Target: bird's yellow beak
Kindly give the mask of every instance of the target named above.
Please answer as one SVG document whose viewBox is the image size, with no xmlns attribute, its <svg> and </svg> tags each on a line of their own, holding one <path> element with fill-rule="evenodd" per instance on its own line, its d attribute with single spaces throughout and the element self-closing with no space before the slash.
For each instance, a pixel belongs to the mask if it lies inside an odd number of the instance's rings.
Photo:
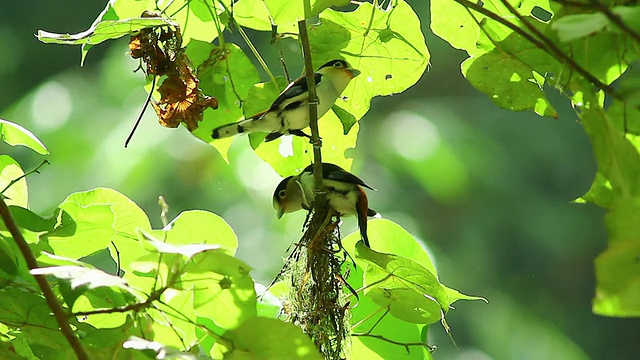
<svg viewBox="0 0 640 360">
<path fill-rule="evenodd" d="M 276 214 L 278 219 L 279 219 L 284 215 L 285 211 L 284 206 L 280 206 L 280 204 L 278 204 L 278 206 L 276 210 Z"/>
</svg>

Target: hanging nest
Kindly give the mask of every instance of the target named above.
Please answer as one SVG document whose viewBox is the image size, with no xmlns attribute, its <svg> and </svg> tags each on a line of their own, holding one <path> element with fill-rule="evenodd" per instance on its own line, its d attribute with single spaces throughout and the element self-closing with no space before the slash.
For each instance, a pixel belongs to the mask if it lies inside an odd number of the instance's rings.
<svg viewBox="0 0 640 360">
<path fill-rule="evenodd" d="M 326 204 L 312 213 L 311 219 L 305 223 L 306 229 L 300 243 L 296 244 L 283 269 L 285 281 L 291 281 L 291 288 L 288 298 L 285 302 L 285 314 L 290 322 L 300 327 L 314 342 L 319 352 L 327 359 L 344 359 L 349 337 L 349 302 L 342 296 L 345 285 L 352 291 L 346 283 L 340 269 L 346 258 L 346 254 L 341 245 L 338 220 L 333 218 L 335 214 Z"/>
</svg>

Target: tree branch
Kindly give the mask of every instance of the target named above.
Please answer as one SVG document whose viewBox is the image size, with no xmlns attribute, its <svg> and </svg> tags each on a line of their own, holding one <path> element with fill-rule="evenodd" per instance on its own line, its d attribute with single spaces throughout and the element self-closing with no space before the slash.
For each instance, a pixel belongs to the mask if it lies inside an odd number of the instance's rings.
<svg viewBox="0 0 640 360">
<path fill-rule="evenodd" d="M 315 209 L 318 210 L 323 204 L 324 199 L 323 188 L 322 160 L 321 151 L 321 140 L 319 135 L 317 107 L 318 101 L 314 76 L 314 70 L 312 62 L 310 44 L 306 24 L 306 20 L 302 20 L 298 22 L 298 26 L 305 64 L 305 74 L 307 81 L 309 96 L 308 104 L 309 108 L 309 124 L 311 131 L 311 141 L 313 145 L 314 161 L 315 197 Z M 310 13 L 310 0 L 304 0 L 305 19 Z"/>
<path fill-rule="evenodd" d="M 531 24 L 521 15 L 505 0 L 500 0 L 514 16 L 515 15 L 531 32 L 537 36 L 540 40 L 535 37 L 521 28 L 478 4 L 474 3 L 469 0 L 453 0 L 463 6 L 474 10 L 496 21 L 512 30 L 536 46 L 561 62 L 566 64 L 577 72 L 588 81 L 601 90 L 617 99 L 622 99 L 622 95 L 610 86 L 604 83 L 590 73 L 569 56 L 561 50 L 549 39 Z"/>
<path fill-rule="evenodd" d="M 61 331 L 75 353 L 78 360 L 89 360 L 89 358 L 70 326 L 68 319 L 61 305 L 56 298 L 44 275 L 33 275 L 44 296 L 47 304 L 54 316 L 59 326 Z M 3 221 L 13 238 L 27 264 L 30 270 L 38 269 L 38 265 L 28 245 L 11 215 L 8 207 L 0 195 L 0 215 Z"/>
</svg>

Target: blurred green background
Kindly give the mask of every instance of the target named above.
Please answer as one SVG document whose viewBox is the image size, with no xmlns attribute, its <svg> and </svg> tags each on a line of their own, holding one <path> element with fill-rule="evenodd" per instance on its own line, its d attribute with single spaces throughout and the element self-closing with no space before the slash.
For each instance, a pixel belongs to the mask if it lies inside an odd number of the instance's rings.
<svg viewBox="0 0 640 360">
<path fill-rule="evenodd" d="M 466 57 L 430 33 L 428 2 L 409 1 L 421 18 L 432 58 L 429 70 L 414 87 L 393 97 L 376 98 L 361 124 L 357 149 L 348 155 L 355 157 L 353 172 L 379 190 L 370 194 L 370 205 L 420 238 L 433 254 L 443 283 L 467 293 L 487 297 L 491 303 L 461 302 L 448 316 L 458 350 L 438 325 L 431 327 L 431 343 L 438 345 L 437 359 L 637 359 L 640 354 L 640 320 L 598 317 L 590 313 L 594 287 L 593 259 L 607 246 L 602 211 L 594 206 L 570 203 L 587 191 L 596 170 L 590 144 L 569 105 L 558 96 L 555 105 L 560 115 L 558 120 L 500 110 L 485 96 L 470 87 L 460 73 L 459 64 Z M 191 137 L 185 129 L 161 128 L 150 108 L 128 149 L 122 145 L 145 99 L 143 74 L 133 72 L 138 63 L 127 56 L 126 38 L 93 48 L 83 68 L 79 68 L 80 48 L 40 44 L 33 35 L 38 30 L 75 33 L 86 29 L 104 6 L 103 2 L 74 0 L 46 1 L 3 2 L 0 20 L 0 116 L 29 128 L 49 147 L 51 165 L 29 178 L 31 209 L 46 216 L 70 193 L 102 186 L 115 188 L 137 202 L 149 215 L 156 228 L 161 226 L 157 197 L 162 194 L 170 205 L 170 218 L 187 209 L 207 209 L 224 217 L 237 232 L 240 244 L 238 256 L 254 266 L 255 279 L 268 283 L 279 269 L 288 246 L 300 237 L 304 214 L 297 213 L 278 221 L 271 206 L 271 195 L 280 178 L 250 151 L 246 137 L 239 137 L 231 148 L 229 166 L 212 147 Z M 282 50 L 294 75 L 302 69 L 296 44 L 284 41 L 274 48 L 263 34 L 252 33 L 275 72 L 280 73 L 276 55 Z M 30 151 L 1 145 L 0 152 L 14 155 L 27 170 L 36 166 L 41 160 Z M 345 220 L 343 235 L 355 230 L 354 219 Z M 230 39 L 245 46 L 231 34 Z"/>
</svg>

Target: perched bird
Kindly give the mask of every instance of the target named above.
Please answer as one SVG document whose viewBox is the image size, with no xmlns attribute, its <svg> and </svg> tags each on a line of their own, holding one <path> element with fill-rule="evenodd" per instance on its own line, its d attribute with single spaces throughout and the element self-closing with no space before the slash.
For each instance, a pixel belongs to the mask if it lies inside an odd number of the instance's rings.
<svg viewBox="0 0 640 360">
<path fill-rule="evenodd" d="M 309 126 L 308 103 L 309 97 L 306 77 L 302 76 L 289 84 L 282 93 L 278 96 L 269 109 L 248 118 L 235 123 L 223 125 L 214 129 L 212 133 L 212 138 L 216 139 L 228 137 L 247 132 L 269 132 L 264 141 L 272 141 L 286 134 L 310 137 L 301 130 Z M 358 70 L 351 68 L 345 60 L 333 60 L 321 66 L 314 76 L 318 100 L 317 110 L 318 118 L 322 117 L 332 106 L 347 86 L 351 79 L 360 74 Z"/>
<path fill-rule="evenodd" d="M 359 178 L 336 165 L 331 163 L 323 163 L 323 182 L 326 189 L 326 198 L 330 207 L 341 215 L 356 215 L 362 239 L 366 246 L 370 247 L 367 234 L 367 217 L 379 214 L 368 207 L 368 200 L 363 187 L 374 190 Z M 294 212 L 301 209 L 310 209 L 315 196 L 314 187 L 313 163 L 304 169 L 300 174 L 283 179 L 276 188 L 273 197 L 273 205 L 277 213 L 277 217 L 281 218 L 284 213 Z"/>
</svg>

